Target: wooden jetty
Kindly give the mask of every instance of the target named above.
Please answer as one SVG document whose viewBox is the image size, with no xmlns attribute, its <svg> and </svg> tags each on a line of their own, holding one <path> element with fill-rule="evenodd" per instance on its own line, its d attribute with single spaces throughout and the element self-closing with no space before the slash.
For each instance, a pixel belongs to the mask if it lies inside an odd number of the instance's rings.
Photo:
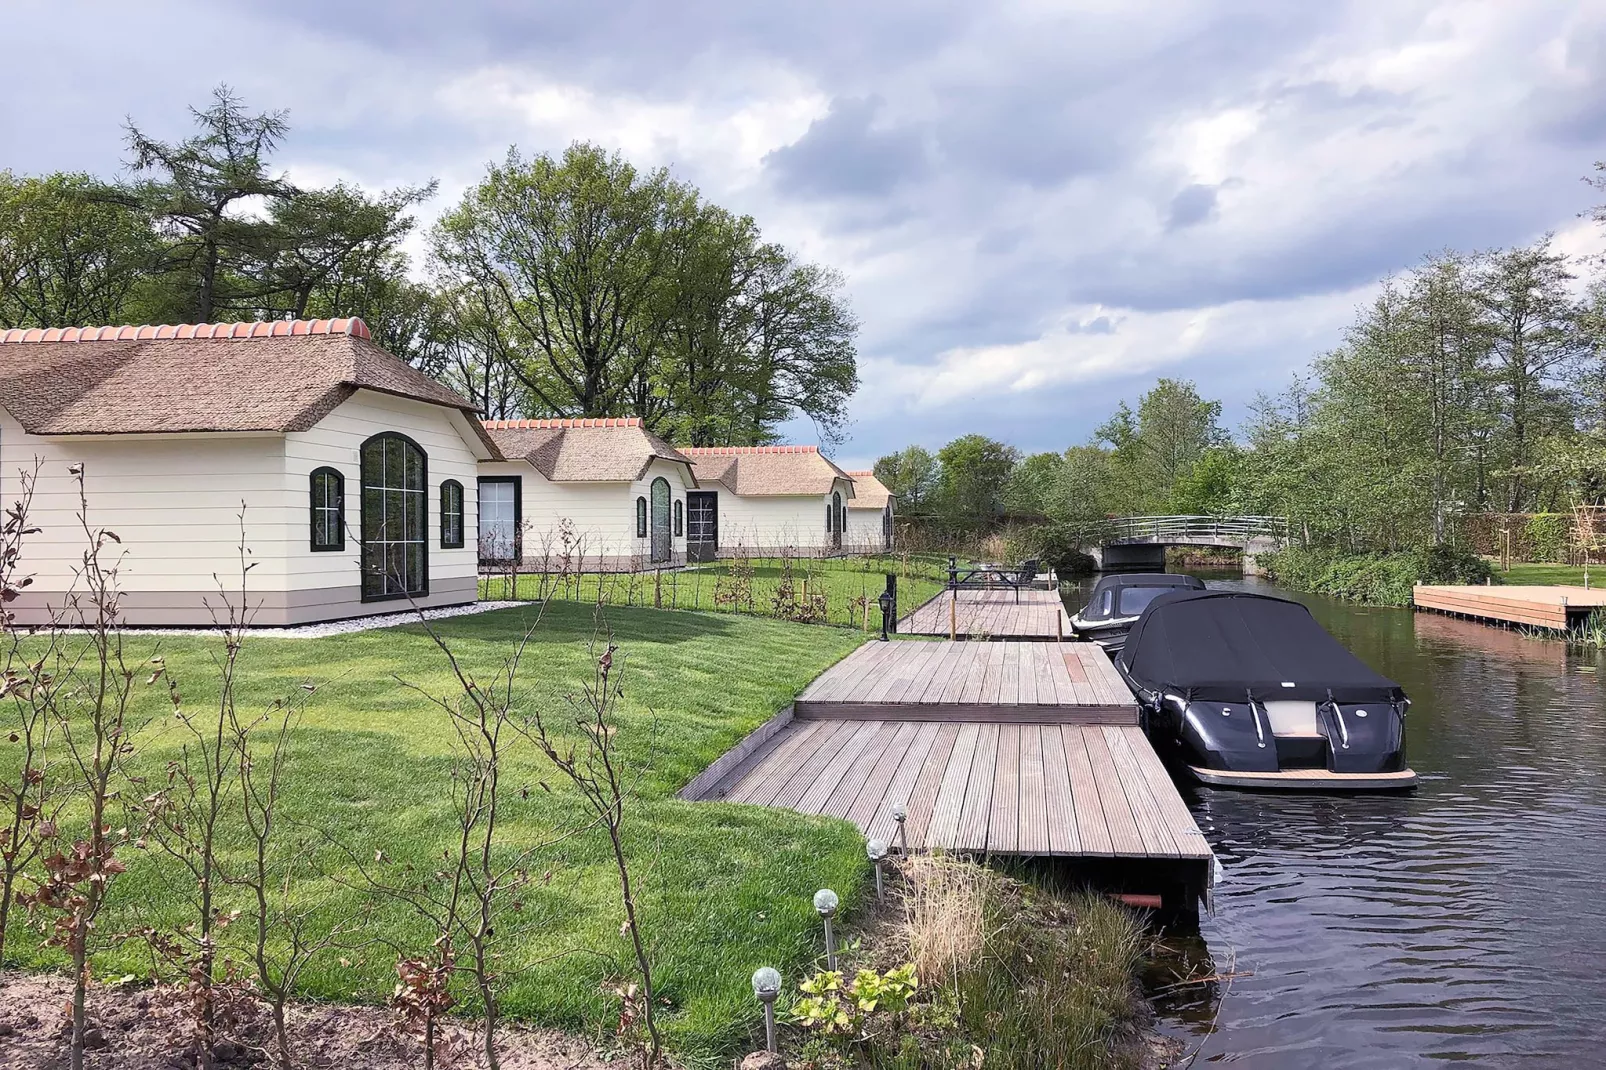
<svg viewBox="0 0 1606 1070">
<path fill-rule="evenodd" d="M 773 806 L 848 819 L 869 837 L 900 846 L 893 808 L 905 806 L 907 848 L 1002 856 L 1046 856 L 1098 865 L 1096 877 L 1132 890 L 1165 889 L 1188 904 L 1209 888 L 1212 851 L 1138 724 L 1138 709 L 1104 654 L 1091 644 L 896 641 L 866 644 L 814 681 L 790 708 L 756 731 L 680 792 L 683 798 Z"/>
<path fill-rule="evenodd" d="M 1576 626 L 1596 610 L 1606 608 L 1606 590 L 1570 586 L 1418 585 L 1412 593 L 1415 607 L 1485 620 L 1561 630 Z"/>
<path fill-rule="evenodd" d="M 1070 618 L 1057 591 L 1023 587 L 1018 590 L 1003 588 L 963 588 L 956 591 L 943 591 L 902 618 L 897 625 L 899 634 L 948 637 L 968 639 L 1058 640 L 1072 636 Z"/>
</svg>

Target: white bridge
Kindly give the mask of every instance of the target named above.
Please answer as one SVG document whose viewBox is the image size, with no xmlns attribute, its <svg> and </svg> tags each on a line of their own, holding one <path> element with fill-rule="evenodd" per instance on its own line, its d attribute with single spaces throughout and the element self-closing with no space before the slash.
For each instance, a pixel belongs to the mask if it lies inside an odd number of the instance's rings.
<svg viewBox="0 0 1606 1070">
<path fill-rule="evenodd" d="M 1087 533 L 1089 550 L 1103 571 L 1158 571 L 1164 569 L 1164 552 L 1166 546 L 1194 546 L 1233 549 L 1242 552 L 1245 574 L 1257 574 L 1257 555 L 1282 549 L 1287 544 L 1288 526 L 1286 518 L 1262 516 L 1223 516 L 1176 515 L 1116 517 L 1092 526 Z"/>
</svg>

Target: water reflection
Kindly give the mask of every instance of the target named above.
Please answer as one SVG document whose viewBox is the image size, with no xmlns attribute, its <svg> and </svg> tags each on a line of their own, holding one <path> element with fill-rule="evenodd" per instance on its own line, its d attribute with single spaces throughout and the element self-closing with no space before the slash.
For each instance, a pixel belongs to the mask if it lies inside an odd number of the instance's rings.
<svg viewBox="0 0 1606 1070">
<path fill-rule="evenodd" d="M 1471 1060 L 1489 1066 L 1588 1066 L 1606 1063 L 1599 1047 L 1606 1006 L 1606 787 L 1606 658 L 1502 629 L 1409 611 L 1368 609 L 1305 597 L 1321 622 L 1368 663 L 1404 685 L 1414 702 L 1407 724 L 1408 759 L 1422 778 L 1412 795 L 1292 795 L 1186 788 L 1183 793 L 1224 866 L 1213 915 L 1203 919 L 1197 939 L 1173 936 L 1150 984 L 1156 990 L 1181 978 L 1237 971 L 1250 976 L 1163 991 L 1156 997 L 1167 1029 L 1202 1047 L 1200 1060 L 1232 1061 L 1247 1067 L 1393 1068 L 1431 1059 Z M 1271 588 L 1216 576 L 1211 586 Z"/>
</svg>

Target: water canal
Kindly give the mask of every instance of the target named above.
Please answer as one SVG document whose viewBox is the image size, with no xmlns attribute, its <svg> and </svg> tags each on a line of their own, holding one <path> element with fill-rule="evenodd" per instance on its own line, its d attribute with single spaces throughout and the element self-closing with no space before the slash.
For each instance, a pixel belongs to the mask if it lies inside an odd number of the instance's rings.
<svg viewBox="0 0 1606 1070">
<path fill-rule="evenodd" d="M 1443 616 L 1360 607 L 1299 595 L 1332 633 L 1378 670 L 1402 683 L 1414 701 L 1407 723 L 1407 759 L 1422 777 L 1419 791 L 1403 796 L 1286 795 L 1185 787 L 1184 794 L 1222 864 L 1212 910 L 1196 935 L 1169 935 L 1153 987 L 1164 1030 L 1200 1050 L 1194 1065 L 1221 1062 L 1243 1067 L 1395 1068 L 1451 1059 L 1492 1066 L 1572 1067 L 1606 1063 L 1606 657 Z M 1231 973 L 1234 979 L 1162 990 L 1178 974 L 1198 977 Z M 1276 592 L 1265 584 L 1204 574 L 1210 584 Z"/>
</svg>

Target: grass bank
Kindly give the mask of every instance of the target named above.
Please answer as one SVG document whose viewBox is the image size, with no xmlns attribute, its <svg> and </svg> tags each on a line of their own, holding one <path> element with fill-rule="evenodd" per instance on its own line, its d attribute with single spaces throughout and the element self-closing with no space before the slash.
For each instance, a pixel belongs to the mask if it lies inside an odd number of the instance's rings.
<svg viewBox="0 0 1606 1070">
<path fill-rule="evenodd" d="M 1445 547 L 1389 553 L 1347 554 L 1292 546 L 1277 553 L 1260 555 L 1259 561 L 1269 579 L 1287 588 L 1370 605 L 1406 607 L 1411 604 L 1413 587 L 1417 584 L 1483 584 L 1494 574 L 1485 559 Z"/>
<path fill-rule="evenodd" d="M 1506 569 L 1494 568 L 1495 582 L 1513 585 L 1564 585 L 1583 586 L 1585 582 L 1585 569 L 1581 566 L 1545 563 L 1513 563 Z M 1606 586 L 1606 563 L 1596 563 L 1589 567 L 1589 582 L 1592 587 Z"/>
<path fill-rule="evenodd" d="M 547 596 L 564 601 L 615 606 L 715 611 L 864 629 L 867 602 L 871 631 L 879 627 L 879 609 L 875 602 L 884 589 L 886 573 L 897 574 L 900 616 L 946 588 L 947 558 L 936 553 L 819 559 L 799 558 L 726 559 L 676 570 L 575 574 L 554 573 L 521 573 L 516 577 L 497 575 L 481 578 L 481 597 L 534 601 Z"/>
<path fill-rule="evenodd" d="M 672 613 L 613 605 L 606 615 L 625 667 L 618 747 L 630 763 L 643 769 L 625 831 L 673 1047 L 687 1057 L 713 1059 L 742 1045 L 754 1019 L 748 976 L 761 963 L 796 969 L 812 958 L 817 922 L 809 898 L 822 884 L 836 888 L 850 904 L 859 898 L 867 874 L 862 840 L 847 823 L 762 808 L 683 803 L 672 793 L 859 642 L 856 633 L 710 613 Z M 248 639 L 240 660 L 238 702 L 249 711 L 308 684 L 317 685 L 292 745 L 283 814 L 292 835 L 304 838 L 309 867 L 302 892 L 325 919 L 356 917 L 365 896 L 342 883 L 356 873 L 324 845 L 331 836 L 365 859 L 382 852 L 391 866 L 433 867 L 452 830 L 451 730 L 441 712 L 401 680 L 438 696 L 457 693 L 443 658 L 417 626 L 315 639 Z M 526 1021 L 593 1034 L 611 1033 L 619 1003 L 605 988 L 629 954 L 606 837 L 596 831 L 578 834 L 545 852 L 535 864 L 545 875 L 524 893 L 523 923 L 497 968 L 506 979 L 504 1011 Z M 390 902 L 373 907 L 367 949 L 323 956 L 303 978 L 303 995 L 328 1000 L 382 1001 L 395 986 L 395 948 L 426 950 L 430 936 L 410 913 Z M 592 676 L 593 607 L 554 602 L 525 654 L 523 706 L 557 715 Z M 531 747 L 514 750 L 502 774 L 510 787 L 503 814 L 509 846 L 538 843 L 584 821 L 578 798 Z M 152 851 L 129 851 L 98 926 L 103 933 L 180 924 L 183 884 L 176 864 Z M 535 611 L 521 608 L 439 621 L 437 626 L 470 671 L 492 676 Z M 216 702 L 219 639 L 129 634 L 130 657 L 161 652 L 192 709 Z M 132 772 L 160 779 L 184 742 L 160 685 L 138 693 L 147 723 L 137 738 Z M 62 957 L 17 920 L 9 935 L 8 956 L 29 968 L 59 966 Z M 96 975 L 145 974 L 149 957 L 131 943 L 96 960 Z M 17 770 L 0 724 L 0 773 Z"/>
<path fill-rule="evenodd" d="M 1134 982 L 1149 941 L 1133 914 L 1104 897 L 1013 878 L 986 867 L 942 856 L 901 859 L 889 881 L 888 900 L 857 934 L 836 975 L 822 972 L 789 989 L 791 1025 L 785 1037 L 792 1064 L 826 1069 L 870 1067 L 887 1070 L 944 1070 L 982 1066 L 1007 1070 L 1099 1070 L 1150 1065 L 1157 1041 L 1146 1029 L 1150 1013 Z M 878 1002 L 866 1010 L 867 995 Z"/>
</svg>

